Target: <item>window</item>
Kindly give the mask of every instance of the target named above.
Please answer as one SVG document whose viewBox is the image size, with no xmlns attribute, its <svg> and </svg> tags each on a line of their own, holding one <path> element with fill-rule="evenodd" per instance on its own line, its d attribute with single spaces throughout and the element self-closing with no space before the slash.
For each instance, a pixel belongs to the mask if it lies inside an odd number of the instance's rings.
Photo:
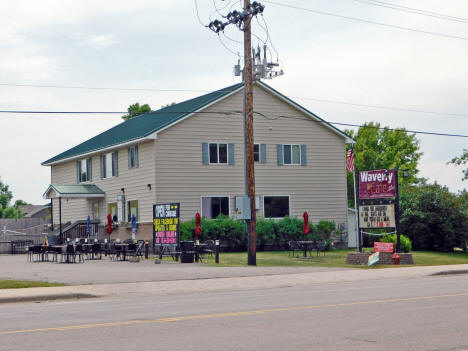
<svg viewBox="0 0 468 351">
<path fill-rule="evenodd" d="M 225 144 L 209 143 L 209 148 L 210 164 L 227 164 L 227 144 Z"/>
<path fill-rule="evenodd" d="M 254 162 L 259 162 L 260 160 L 260 144 L 254 144 Z"/>
<path fill-rule="evenodd" d="M 264 196 L 264 218 L 281 218 L 289 215 L 289 196 Z"/>
<path fill-rule="evenodd" d="M 77 181 L 78 183 L 82 182 L 91 181 L 92 179 L 92 160 L 93 159 L 89 158 L 88 159 L 84 159 L 77 161 L 76 166 L 77 164 Z"/>
<path fill-rule="evenodd" d="M 277 147 L 278 165 L 300 165 L 304 166 L 307 165 L 306 146 L 305 144 L 299 145 L 301 144 L 278 144 Z"/>
<path fill-rule="evenodd" d="M 118 175 L 118 155 L 117 150 L 116 152 L 104 154 L 100 156 L 101 162 L 101 179 L 114 177 Z"/>
<path fill-rule="evenodd" d="M 229 216 L 229 197 L 228 196 L 224 197 L 201 197 L 202 211 L 202 215 L 208 219 L 215 219 L 220 215 L 224 215 Z"/>
<path fill-rule="evenodd" d="M 283 163 L 286 165 L 300 165 L 301 163 L 301 152 L 300 145 L 283 145 L 283 155 L 284 159 Z"/>
<path fill-rule="evenodd" d="M 234 143 L 202 143 L 202 162 L 204 165 L 215 164 L 225 164 L 234 165 Z"/>
<path fill-rule="evenodd" d="M 127 202 L 127 206 L 128 212 L 127 210 L 128 216 L 128 222 L 131 222 L 133 215 L 135 215 L 137 221 L 139 221 L 138 210 L 138 200 L 131 200 Z"/>
<path fill-rule="evenodd" d="M 106 213 L 110 214 L 113 222 L 117 222 L 118 221 L 117 210 L 117 203 L 108 203 L 108 212 Z"/>
<path fill-rule="evenodd" d="M 140 167 L 139 166 L 138 147 L 138 145 L 135 145 L 135 146 L 128 148 L 128 169 Z"/>
</svg>

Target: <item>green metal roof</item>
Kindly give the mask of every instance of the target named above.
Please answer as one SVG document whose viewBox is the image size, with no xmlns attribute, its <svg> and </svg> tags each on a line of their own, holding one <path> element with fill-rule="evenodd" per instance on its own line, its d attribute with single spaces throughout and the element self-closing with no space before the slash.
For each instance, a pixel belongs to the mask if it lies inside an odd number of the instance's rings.
<svg viewBox="0 0 468 351">
<path fill-rule="evenodd" d="M 50 184 L 43 196 L 46 197 L 50 190 L 54 190 L 58 196 L 56 197 L 74 197 L 72 196 L 87 197 L 85 196 L 95 197 L 104 196 L 106 193 L 97 186 L 93 184 L 76 184 L 68 185 L 54 184 Z"/>
<path fill-rule="evenodd" d="M 74 147 L 51 158 L 41 164 L 45 165 L 91 152 L 118 145 L 127 142 L 145 137 L 202 108 L 242 87 L 244 83 L 239 83 L 201 96 L 170 106 L 135 117 L 121 123 L 106 131 Z"/>
</svg>

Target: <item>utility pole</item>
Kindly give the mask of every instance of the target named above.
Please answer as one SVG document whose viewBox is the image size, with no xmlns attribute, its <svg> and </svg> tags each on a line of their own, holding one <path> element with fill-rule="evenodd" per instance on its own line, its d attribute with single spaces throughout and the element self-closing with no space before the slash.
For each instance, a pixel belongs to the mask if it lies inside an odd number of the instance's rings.
<svg viewBox="0 0 468 351">
<path fill-rule="evenodd" d="M 254 151 L 253 114 L 253 87 L 252 64 L 251 31 L 251 23 L 252 15 L 250 14 L 244 19 L 244 91 L 245 107 L 244 111 L 245 125 L 246 170 L 246 174 L 247 196 L 249 197 L 251 214 L 250 218 L 247 222 L 248 232 L 248 265 L 256 265 L 256 212 L 255 189 Z M 244 13 L 247 13 L 250 8 L 250 0 L 244 0 Z"/>
<path fill-rule="evenodd" d="M 264 78 L 270 79 L 284 73 L 281 71 L 277 73 L 274 69 L 279 64 L 266 61 L 266 44 L 264 47 L 264 53 L 265 57 L 262 63 L 256 64 L 253 68 L 253 63 L 251 39 L 251 19 L 264 11 L 264 6 L 256 1 L 244 0 L 242 13 L 236 10 L 230 12 L 220 20 L 217 19 L 209 23 L 207 27 L 217 34 L 224 31 L 225 27 L 231 24 L 235 25 L 244 32 L 244 68 L 243 72 L 244 88 L 244 112 L 245 180 L 245 191 L 249 201 L 250 207 L 250 214 L 245 217 L 248 229 L 248 265 L 256 265 L 256 207 L 255 184 L 254 155 L 253 109 L 253 71 L 255 67 L 255 74 L 257 79 Z M 236 70 L 236 75 L 240 75 L 240 63 Z M 260 55 L 260 48 L 257 54 Z"/>
</svg>

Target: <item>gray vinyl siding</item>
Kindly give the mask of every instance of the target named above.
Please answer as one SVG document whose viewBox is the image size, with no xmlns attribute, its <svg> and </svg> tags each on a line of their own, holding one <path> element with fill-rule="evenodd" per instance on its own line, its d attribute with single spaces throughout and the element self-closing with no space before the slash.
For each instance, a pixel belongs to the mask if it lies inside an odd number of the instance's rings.
<svg viewBox="0 0 468 351">
<path fill-rule="evenodd" d="M 307 116 L 259 87 L 254 87 L 254 110 L 260 112 L 268 117 L 276 117 L 281 115 L 304 117 L 304 120 L 279 118 L 275 120 L 267 119 L 258 114 L 254 114 L 254 142 L 266 144 L 266 164 L 255 163 L 256 181 L 256 193 L 261 196 L 259 216 L 263 216 L 263 195 L 290 195 L 291 216 L 300 216 L 307 210 L 312 221 L 317 222 L 323 219 L 346 224 L 347 204 L 345 166 L 345 139 L 319 123 L 308 120 Z M 209 112 L 222 111 L 238 111 L 242 109 L 242 91 L 208 108 L 205 113 L 199 113 L 159 133 L 155 143 L 156 157 L 157 201 L 161 203 L 168 202 L 182 202 L 181 213 L 182 220 L 193 218 L 197 211 L 201 211 L 200 196 L 230 195 L 231 216 L 235 216 L 235 197 L 244 194 L 244 174 L 243 127 L 241 114 L 236 114 L 228 116 Z M 234 143 L 235 149 L 235 165 L 204 165 L 202 161 L 202 146 L 203 142 Z M 278 166 L 276 144 L 306 144 L 307 165 L 288 165 Z"/>
<path fill-rule="evenodd" d="M 139 168 L 128 169 L 128 147 L 117 149 L 118 153 L 118 176 L 110 178 L 100 179 L 99 175 L 101 172 L 100 154 L 93 155 L 93 181 L 88 183 L 96 184 L 106 193 L 105 198 L 88 200 L 84 199 L 76 199 L 62 200 L 62 222 L 64 223 L 68 221 L 73 222 L 77 220 L 86 219 L 88 215 L 92 216 L 92 203 L 99 200 L 99 216 L 102 223 L 106 223 L 107 209 L 107 204 L 113 202 L 117 202 L 117 196 L 122 194 L 121 188 L 125 188 L 125 193 L 126 201 L 131 200 L 138 200 L 140 222 L 152 222 L 152 206 L 155 202 L 155 185 L 154 181 L 155 163 L 153 141 L 143 143 L 139 144 Z M 76 184 L 76 165 L 75 160 L 61 164 L 52 166 L 52 183 L 63 184 Z M 54 223 L 58 223 L 58 199 L 54 201 Z M 152 184 L 152 190 L 148 189 L 147 184 Z"/>
</svg>

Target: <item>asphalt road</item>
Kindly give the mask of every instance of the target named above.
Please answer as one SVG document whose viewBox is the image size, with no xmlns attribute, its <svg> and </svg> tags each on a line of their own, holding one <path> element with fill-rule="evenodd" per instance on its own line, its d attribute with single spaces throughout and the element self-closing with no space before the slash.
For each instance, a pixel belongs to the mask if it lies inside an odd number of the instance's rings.
<svg viewBox="0 0 468 351">
<path fill-rule="evenodd" d="M 464 350 L 468 350 L 468 275 L 446 276 L 318 284 L 261 290 L 247 290 L 232 292 L 211 292 L 154 297 L 101 299 L 78 301 L 17 304 L 0 305 L 0 350 L 211 350 Z"/>
</svg>

